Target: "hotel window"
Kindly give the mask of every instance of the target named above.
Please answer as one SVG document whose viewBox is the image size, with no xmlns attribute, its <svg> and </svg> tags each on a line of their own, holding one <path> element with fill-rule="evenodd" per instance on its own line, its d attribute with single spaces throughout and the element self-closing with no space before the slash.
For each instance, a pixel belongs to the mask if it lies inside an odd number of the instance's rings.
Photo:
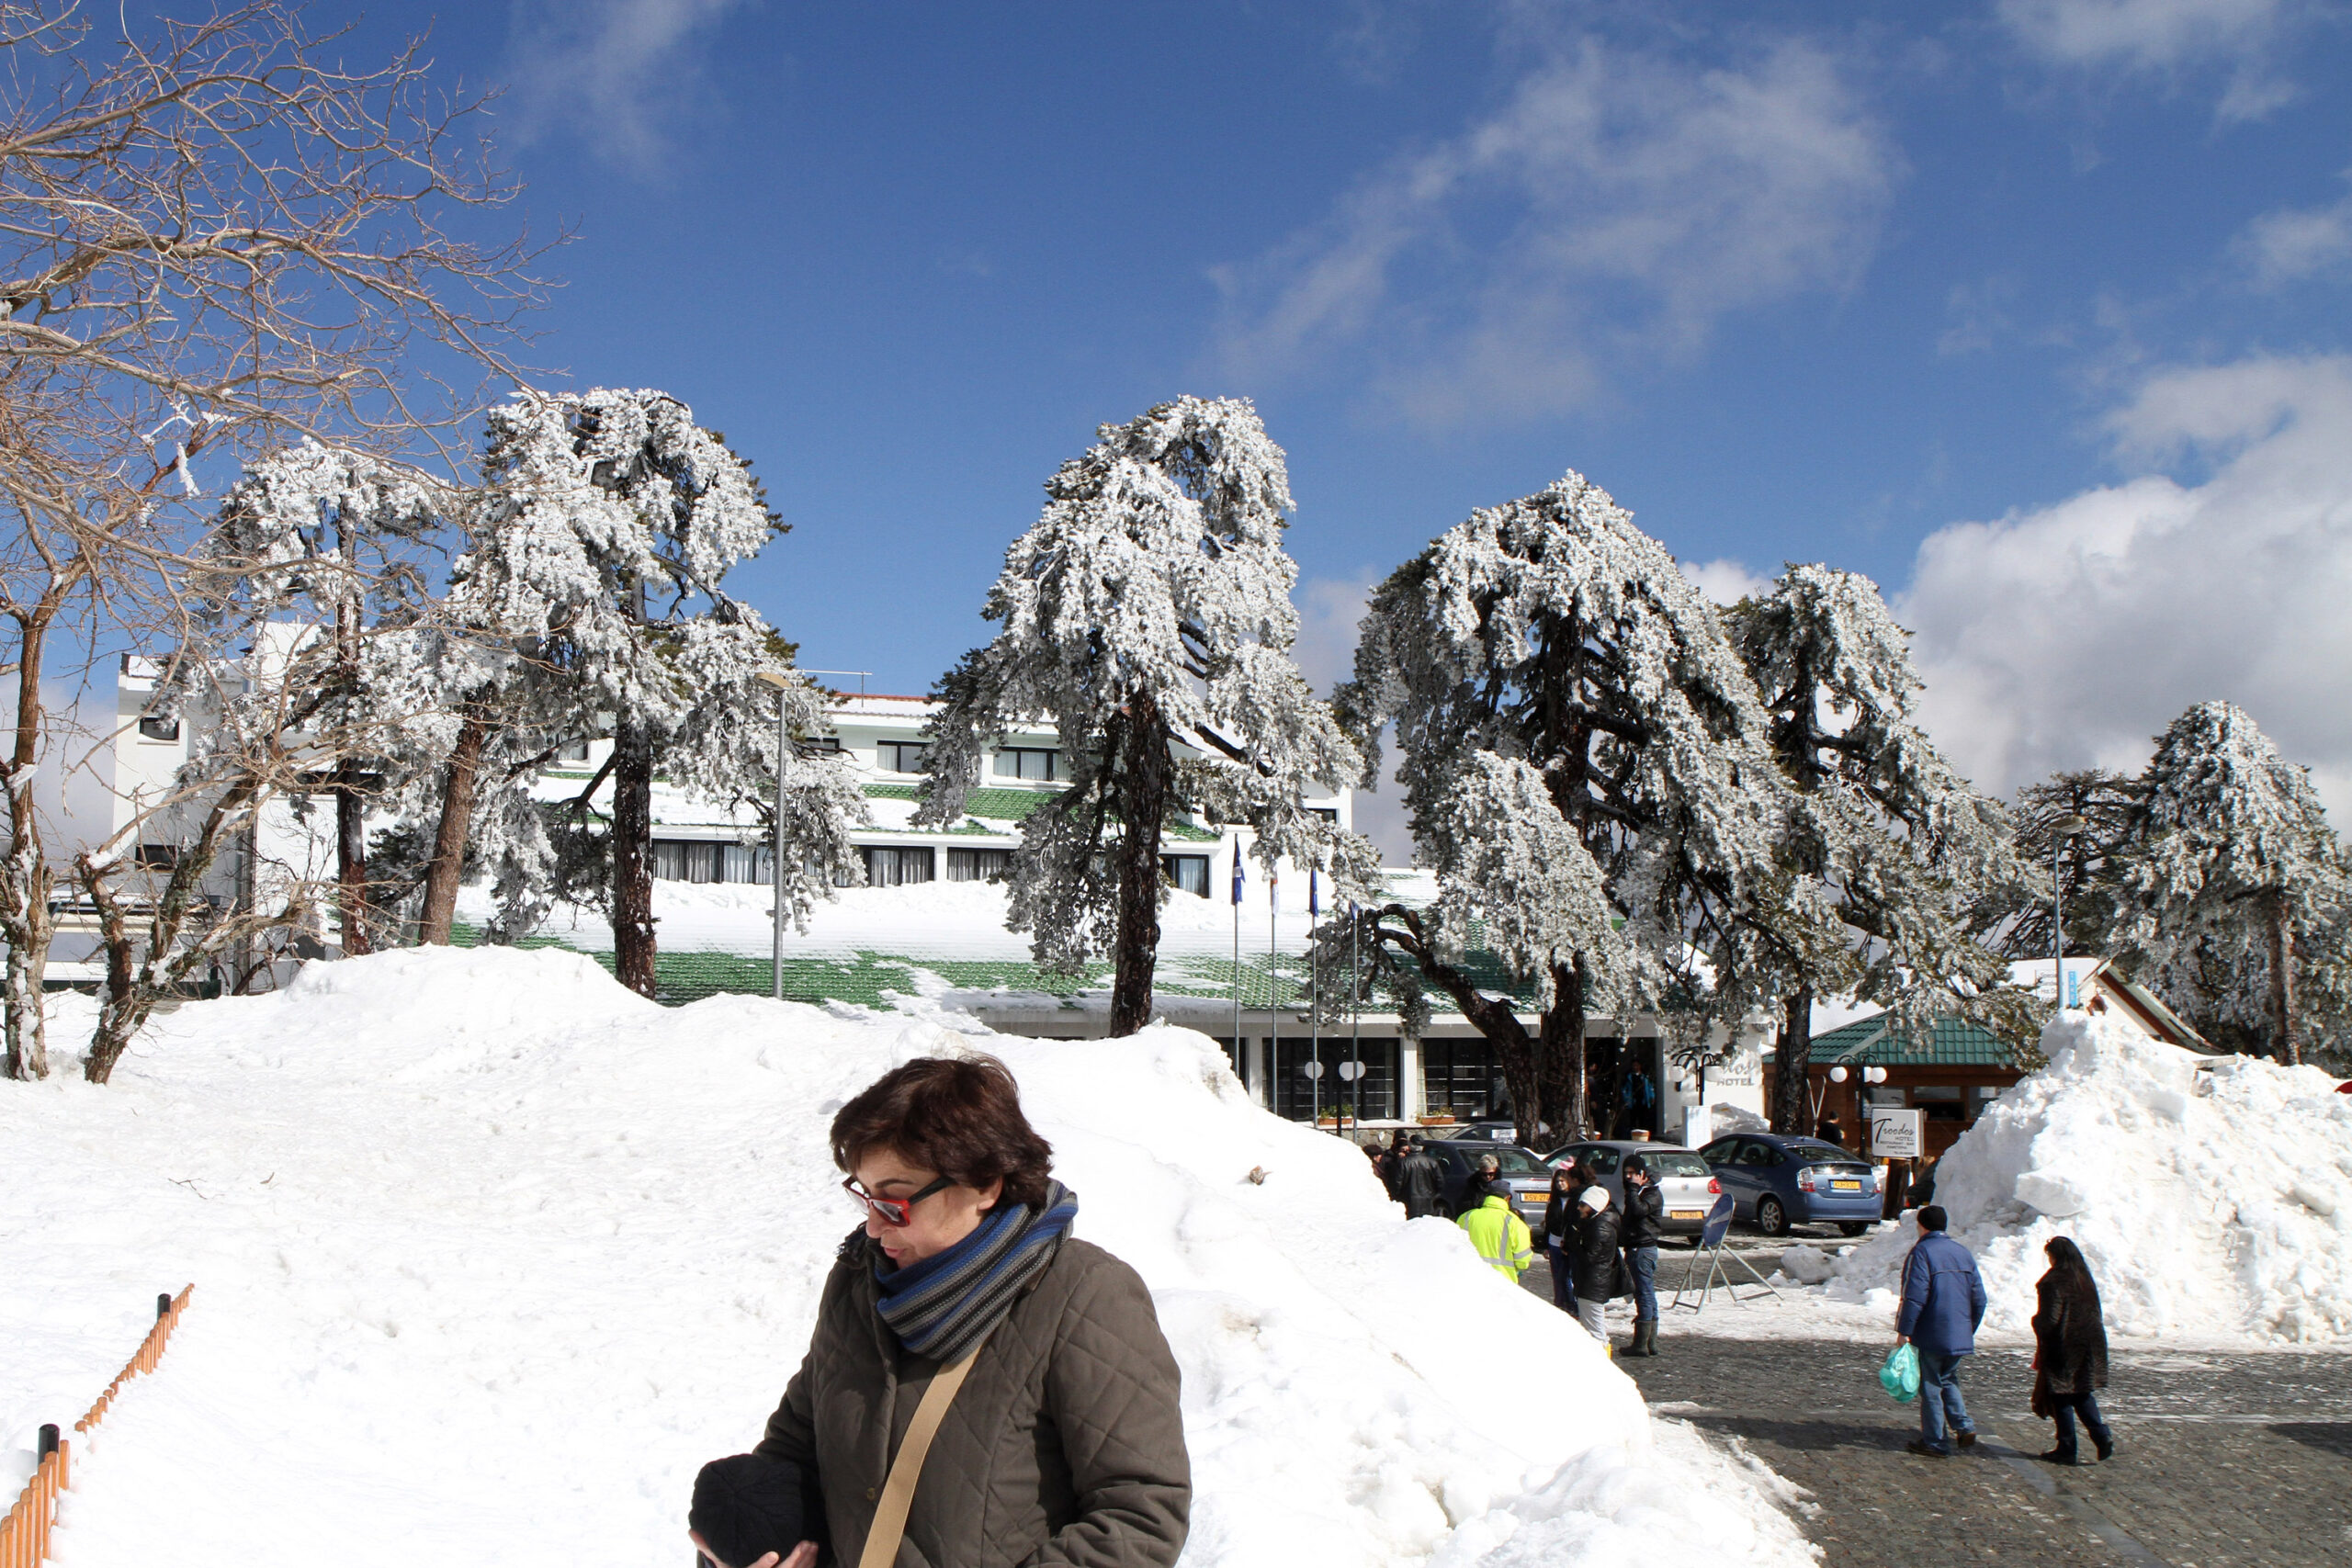
<svg viewBox="0 0 2352 1568">
<path fill-rule="evenodd" d="M 888 742 L 879 743 L 877 750 L 877 762 L 884 771 L 904 773 L 916 773 L 922 771 L 927 748 L 924 744 Z"/>
<path fill-rule="evenodd" d="M 1009 873 L 1012 857 L 1010 850 L 951 848 L 947 852 L 947 880 L 954 882 L 985 881 L 1001 877 Z"/>
<path fill-rule="evenodd" d="M 139 732 L 142 739 L 159 741 L 178 741 L 181 734 L 180 721 L 176 716 L 143 716 L 138 721 Z"/>
<path fill-rule="evenodd" d="M 799 737 L 797 743 L 801 750 L 807 753 L 820 755 L 837 755 L 843 751 L 842 743 L 837 736 Z"/>
<path fill-rule="evenodd" d="M 558 760 L 568 762 L 585 762 L 589 754 L 589 742 L 583 739 L 565 742 L 559 747 L 557 753 Z"/>
<path fill-rule="evenodd" d="M 1055 781 L 1059 773 L 1057 750 L 1047 749 L 1005 748 L 997 751 L 992 771 L 996 776 L 1026 780 Z"/>
<path fill-rule="evenodd" d="M 135 861 L 140 867 L 166 871 L 175 869 L 179 857 L 179 846 L 164 843 L 141 843 L 136 847 Z"/>
<path fill-rule="evenodd" d="M 891 886 L 915 883 L 927 883 L 934 880 L 933 852 L 928 847 L 865 847 L 860 850 L 865 862 L 868 886 Z"/>
<path fill-rule="evenodd" d="M 1209 897 L 1210 876 L 1210 862 L 1208 856 L 1192 855 L 1170 855 L 1162 857 L 1161 863 L 1165 878 L 1178 889 L 1203 897 Z"/>
</svg>

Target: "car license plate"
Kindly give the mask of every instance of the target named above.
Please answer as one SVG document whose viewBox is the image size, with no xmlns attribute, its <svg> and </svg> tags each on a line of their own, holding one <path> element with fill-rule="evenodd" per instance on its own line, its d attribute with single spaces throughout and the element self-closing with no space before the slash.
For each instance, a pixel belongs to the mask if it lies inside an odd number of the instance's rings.
<svg viewBox="0 0 2352 1568">
<path fill-rule="evenodd" d="M 1831 1186 L 1834 1190 L 1843 1190 L 1860 1191 L 1861 1184 L 1859 1179 L 1832 1179 Z"/>
<path fill-rule="evenodd" d="M 1677 1221 L 1693 1221 L 1703 1220 L 1705 1216 L 1702 1211 L 1695 1210 L 1675 1210 L 1670 1212 L 1670 1217 Z"/>
</svg>

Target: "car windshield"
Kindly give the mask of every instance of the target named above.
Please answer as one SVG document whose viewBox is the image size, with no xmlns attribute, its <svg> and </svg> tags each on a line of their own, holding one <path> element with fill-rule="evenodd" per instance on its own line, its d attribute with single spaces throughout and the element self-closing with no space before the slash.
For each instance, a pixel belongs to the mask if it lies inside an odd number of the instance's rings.
<svg viewBox="0 0 2352 1568">
<path fill-rule="evenodd" d="M 1672 1153 L 1648 1152 L 1642 1156 L 1653 1177 L 1709 1178 L 1712 1172 L 1706 1163 L 1694 1154 L 1677 1152 Z"/>
<path fill-rule="evenodd" d="M 1787 1145 L 1792 1154 L 1802 1159 L 1816 1161 L 1832 1161 L 1843 1163 L 1860 1163 L 1857 1156 L 1845 1148 L 1823 1143 L 1792 1143 Z"/>
</svg>

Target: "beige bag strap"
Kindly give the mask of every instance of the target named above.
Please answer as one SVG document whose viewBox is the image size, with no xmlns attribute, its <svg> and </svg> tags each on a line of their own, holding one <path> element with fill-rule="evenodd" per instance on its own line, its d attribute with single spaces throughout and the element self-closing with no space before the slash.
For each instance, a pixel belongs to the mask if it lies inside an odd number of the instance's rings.
<svg viewBox="0 0 2352 1568">
<path fill-rule="evenodd" d="M 963 1359 L 936 1372 L 926 1388 L 888 1476 L 859 1560 L 859 1568 L 891 1568 L 902 1539 L 916 1486 L 926 1455 L 948 1408 L 989 1337 L 985 1337 Z"/>
</svg>

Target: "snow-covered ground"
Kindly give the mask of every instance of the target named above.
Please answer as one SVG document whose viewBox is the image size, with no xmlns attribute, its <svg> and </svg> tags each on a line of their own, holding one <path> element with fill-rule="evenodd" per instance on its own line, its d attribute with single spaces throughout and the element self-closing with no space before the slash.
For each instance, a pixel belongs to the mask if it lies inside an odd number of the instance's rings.
<svg viewBox="0 0 2352 1568">
<path fill-rule="evenodd" d="M 2081 1247 L 2099 1284 L 2110 1336 L 2171 1345 L 2308 1348 L 2352 1341 L 2352 1101 L 2324 1072 L 2232 1056 L 2207 1065 L 2108 1018 L 2075 1010 L 2054 1019 L 2042 1036 L 2050 1066 L 2020 1081 L 1981 1116 L 1940 1163 L 1935 1196 L 1949 1213 L 1952 1233 L 1976 1253 L 1990 1297 L 1985 1325 L 1998 1337 L 2028 1334 L 2047 1240 L 2067 1235 Z M 1827 1303 L 1892 1314 L 1911 1226 L 1880 1230 L 1840 1259 L 1817 1293 Z"/>
<path fill-rule="evenodd" d="M 1170 1029 L 1113 1043 L 1031 1042 L 978 1033 L 949 1015 L 879 1017 L 727 996 L 669 1010 L 631 997 L 575 953 L 402 951 L 310 969 L 286 994 L 193 1004 L 156 1023 L 102 1090 L 71 1078 L 0 1086 L 1 1483 L 28 1472 L 35 1423 L 73 1420 L 143 1334 L 157 1291 L 198 1288 L 160 1374 L 133 1382 L 78 1458 L 58 1559 L 66 1568 L 278 1562 L 620 1564 L 682 1560 L 684 1501 L 703 1461 L 749 1447 L 802 1352 L 834 1243 L 854 1222 L 823 1148 L 839 1101 L 899 1059 L 977 1044 L 1006 1056 L 1082 1206 L 1078 1228 L 1143 1271 L 1180 1359 L 1198 1495 L 1188 1564 L 1810 1563 L 1772 1476 L 1645 1412 L 1635 1389 L 1563 1315 L 1485 1270 L 1451 1224 L 1401 1220 L 1353 1149 L 1253 1109 L 1207 1039 Z"/>
</svg>

